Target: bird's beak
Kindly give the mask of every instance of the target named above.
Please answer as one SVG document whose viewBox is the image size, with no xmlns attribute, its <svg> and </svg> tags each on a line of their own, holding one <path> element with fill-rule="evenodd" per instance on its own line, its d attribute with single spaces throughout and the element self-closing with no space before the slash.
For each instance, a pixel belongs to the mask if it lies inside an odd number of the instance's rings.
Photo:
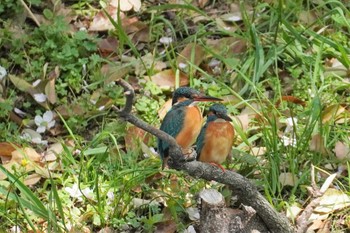
<svg viewBox="0 0 350 233">
<path fill-rule="evenodd" d="M 228 115 L 224 114 L 220 114 L 219 117 L 227 121 L 233 122 L 232 121 L 232 120 Z"/>
<path fill-rule="evenodd" d="M 223 101 L 223 99 L 218 98 L 210 96 L 204 95 L 198 95 L 200 96 L 195 96 L 193 99 L 193 100 L 203 102 L 210 102 L 219 101 Z"/>
</svg>

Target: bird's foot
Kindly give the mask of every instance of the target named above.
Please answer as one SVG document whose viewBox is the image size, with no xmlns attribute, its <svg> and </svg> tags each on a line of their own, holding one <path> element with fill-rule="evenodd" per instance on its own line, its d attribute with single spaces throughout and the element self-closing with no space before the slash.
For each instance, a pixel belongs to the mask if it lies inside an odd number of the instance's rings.
<svg viewBox="0 0 350 233">
<path fill-rule="evenodd" d="M 223 165 L 215 163 L 214 162 L 210 162 L 210 164 L 215 166 L 219 168 L 224 172 L 226 172 L 225 168 L 221 166 Z"/>
</svg>

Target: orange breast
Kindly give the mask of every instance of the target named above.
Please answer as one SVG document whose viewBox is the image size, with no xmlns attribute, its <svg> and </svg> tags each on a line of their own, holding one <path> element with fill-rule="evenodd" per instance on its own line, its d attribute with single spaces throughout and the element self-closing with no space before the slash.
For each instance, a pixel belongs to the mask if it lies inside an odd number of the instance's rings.
<svg viewBox="0 0 350 233">
<path fill-rule="evenodd" d="M 204 140 L 204 145 L 201 151 L 200 155 L 199 160 L 203 162 L 211 162 L 219 164 L 223 163 L 226 159 L 231 150 L 233 144 L 234 134 L 234 128 L 229 122 L 225 121 L 221 121 L 217 122 L 215 121 L 209 123 L 206 132 Z"/>
<path fill-rule="evenodd" d="M 198 107 L 196 106 L 190 106 L 186 107 L 186 113 L 183 128 L 180 132 L 176 137 L 176 140 L 179 145 L 184 149 L 188 149 L 196 140 L 200 132 L 202 124 L 202 119 L 203 121 L 202 115 Z"/>
</svg>

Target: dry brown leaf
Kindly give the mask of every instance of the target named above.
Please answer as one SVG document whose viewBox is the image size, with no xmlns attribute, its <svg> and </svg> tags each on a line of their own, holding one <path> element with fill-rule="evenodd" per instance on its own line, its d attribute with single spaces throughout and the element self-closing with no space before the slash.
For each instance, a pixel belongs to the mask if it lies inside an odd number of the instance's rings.
<svg viewBox="0 0 350 233">
<path fill-rule="evenodd" d="M 132 69 L 132 67 L 130 66 L 123 66 L 115 64 L 104 64 L 101 69 L 101 73 L 105 75 L 106 78 L 104 82 L 106 84 L 108 84 L 126 76 Z"/>
<path fill-rule="evenodd" d="M 100 54 L 104 57 L 110 56 L 113 53 L 117 51 L 119 44 L 118 40 L 115 37 L 109 36 L 107 38 L 99 40 L 98 43 L 98 47 Z"/>
<path fill-rule="evenodd" d="M 151 76 L 151 81 L 157 85 L 161 88 L 167 89 L 173 87 L 175 87 L 175 82 L 176 76 L 175 78 L 175 73 L 172 69 L 168 69 L 157 73 L 155 75 Z M 180 82 L 180 86 L 185 86 L 189 84 L 189 79 L 187 75 L 182 72 L 180 72 L 179 75 Z"/>
<path fill-rule="evenodd" d="M 41 177 L 48 178 L 52 177 L 52 175 L 50 175 L 50 170 L 49 172 L 48 168 L 39 166 L 35 166 L 34 169 L 36 174 L 40 175 Z"/>
<path fill-rule="evenodd" d="M 81 116 L 87 113 L 85 111 L 78 103 L 73 103 L 67 106 L 63 105 L 57 107 L 55 110 L 59 112 L 62 117 L 66 119 L 72 116 Z"/>
<path fill-rule="evenodd" d="M 316 11 L 311 10 L 307 10 L 305 11 L 301 11 L 299 15 L 299 20 L 304 24 L 310 25 L 318 19 L 316 18 L 318 18 L 316 13 L 314 12 Z"/>
<path fill-rule="evenodd" d="M 344 143 L 345 142 L 338 141 L 335 145 L 334 152 L 336 156 L 339 160 L 350 159 L 350 150 L 349 145 Z"/>
<path fill-rule="evenodd" d="M 310 226 L 308 228 L 306 232 L 316 232 L 313 230 L 317 230 L 320 229 L 324 226 L 325 222 L 326 221 L 319 219 L 315 219 L 317 220 L 314 220 Z"/>
<path fill-rule="evenodd" d="M 144 143 L 148 144 L 150 138 L 149 134 L 146 134 L 146 132 L 140 128 L 137 127 L 133 125 L 127 128 L 126 134 L 124 138 L 125 142 L 125 145 L 128 151 L 133 151 L 138 148 L 139 148 L 139 143 L 141 139 Z"/>
<path fill-rule="evenodd" d="M 125 11 L 123 12 L 129 11 L 133 9 L 135 11 L 139 11 L 141 8 L 141 0 L 111 0 L 110 5 L 114 6 L 114 7 L 118 8 L 118 6 L 120 7 L 120 11 Z"/>
<path fill-rule="evenodd" d="M 11 161 L 7 163 L 2 165 L 5 169 L 12 173 L 15 171 L 13 170 L 17 170 L 21 167 L 20 166 L 17 162 L 11 160 Z M 1 170 L 0 172 L 0 180 L 3 180 L 7 178 L 7 177 Z"/>
<path fill-rule="evenodd" d="M 320 203 L 314 210 L 314 212 L 323 213 L 331 213 L 335 211 L 343 209 L 350 206 L 350 196 L 340 190 L 338 190 L 334 188 L 329 188 L 323 195 L 321 198 Z"/>
<path fill-rule="evenodd" d="M 111 30 L 115 28 L 103 11 L 102 10 L 96 14 L 93 19 L 93 20 L 90 25 L 88 30 L 91 31 L 104 31 Z M 111 5 L 110 5 L 105 8 L 106 11 L 111 17 L 114 21 L 118 21 L 118 8 Z M 123 19 L 125 16 L 123 12 L 119 12 L 120 14 L 120 19 Z"/>
<path fill-rule="evenodd" d="M 324 75 L 326 77 L 332 77 L 335 75 L 343 77 L 347 77 L 349 74 L 349 70 L 345 67 L 343 63 L 342 63 L 336 58 L 332 58 L 327 60 L 326 59 L 326 63 Z M 346 83 L 348 83 L 347 81 Z"/>
<path fill-rule="evenodd" d="M 175 221 L 173 220 L 167 220 L 167 221 L 156 223 L 156 228 L 154 232 L 157 233 L 172 233 L 176 232 L 177 228 L 177 225 Z"/>
<path fill-rule="evenodd" d="M 241 114 L 237 116 L 235 116 L 235 120 L 236 119 L 239 121 L 243 131 L 246 131 L 249 127 L 248 128 L 251 119 L 248 114 Z"/>
<path fill-rule="evenodd" d="M 225 37 L 223 38 L 214 40 L 210 39 L 206 41 L 207 45 L 215 52 L 221 54 L 226 57 L 228 56 L 237 55 L 246 51 L 248 46 L 248 45 L 247 41 L 240 38 L 230 37 Z"/>
<path fill-rule="evenodd" d="M 64 150 L 62 144 L 58 142 L 56 142 L 49 147 L 44 154 L 43 158 L 42 160 L 46 162 L 51 161 L 55 161 L 57 158 L 56 154 L 57 155 L 61 154 Z"/>
<path fill-rule="evenodd" d="M 177 63 L 178 67 L 180 64 L 188 64 L 188 62 L 192 63 L 197 66 L 198 66 L 202 63 L 205 58 L 206 53 L 203 47 L 197 44 L 193 43 L 190 43 L 186 45 L 186 46 L 181 52 L 177 58 Z M 193 55 L 193 59 L 192 61 L 192 57 Z"/>
<path fill-rule="evenodd" d="M 312 151 L 320 153 L 323 155 L 329 154 L 328 153 L 327 148 L 325 147 L 323 138 L 319 133 L 312 136 L 311 141 L 309 147 L 310 151 Z"/>
<path fill-rule="evenodd" d="M 251 150 L 251 154 L 257 156 L 258 156 L 262 155 L 266 153 L 266 147 L 253 147 Z"/>
<path fill-rule="evenodd" d="M 16 149 L 16 145 L 12 143 L 8 142 L 0 142 L 0 156 L 9 157 L 13 156 L 12 155 L 12 152 L 16 150 L 18 147 L 18 145 Z"/>
<path fill-rule="evenodd" d="M 299 206 L 301 205 L 297 203 L 293 203 L 288 209 L 287 207 L 286 213 L 286 217 L 294 221 L 299 214 L 300 214 L 303 209 Z"/>
<path fill-rule="evenodd" d="M 342 113 L 346 111 L 346 109 L 342 106 L 339 104 L 335 104 L 327 107 L 323 110 L 321 118 L 322 119 L 322 123 L 326 123 L 333 119 L 334 121 L 339 118 L 339 117 Z"/>
<path fill-rule="evenodd" d="M 282 185 L 283 186 L 288 186 L 286 185 L 294 187 L 298 181 L 298 178 L 293 173 L 287 172 L 285 173 L 281 173 L 279 177 L 279 181 Z"/>
<path fill-rule="evenodd" d="M 27 160 L 31 162 L 40 162 L 41 158 L 41 157 L 33 148 L 27 147 L 26 148 L 17 150 L 12 152 L 12 160 L 18 163 L 18 164 L 22 164 L 23 160 Z"/>
<path fill-rule="evenodd" d="M 42 177 L 38 174 L 34 173 L 35 174 L 31 174 L 26 177 L 23 183 L 28 186 L 31 186 L 39 182 L 41 178 Z"/>
<path fill-rule="evenodd" d="M 200 8 L 204 8 L 207 4 L 208 6 L 209 0 L 197 0 L 197 3 Z"/>
<path fill-rule="evenodd" d="M 50 79 L 47 83 L 45 87 L 45 93 L 49 102 L 52 104 L 55 104 L 57 101 L 57 97 L 55 89 L 55 84 L 56 78 L 51 78 L 53 79 Z"/>
<path fill-rule="evenodd" d="M 161 121 L 162 120 L 163 120 L 168 111 L 171 109 L 172 105 L 172 99 L 170 99 L 166 101 L 163 105 L 158 111 L 158 115 Z"/>
</svg>

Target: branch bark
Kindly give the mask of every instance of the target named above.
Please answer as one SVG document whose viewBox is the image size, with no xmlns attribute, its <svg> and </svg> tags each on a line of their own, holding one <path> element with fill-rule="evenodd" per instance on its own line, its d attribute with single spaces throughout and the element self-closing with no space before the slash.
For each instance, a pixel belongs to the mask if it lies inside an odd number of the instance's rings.
<svg viewBox="0 0 350 233">
<path fill-rule="evenodd" d="M 170 157 L 168 163 L 171 168 L 187 172 L 191 176 L 208 180 L 214 180 L 220 183 L 229 185 L 242 204 L 250 206 L 256 210 L 257 214 L 264 221 L 270 232 L 277 233 L 283 232 L 285 233 L 289 233 L 293 232 L 293 229 L 286 217 L 278 213 L 258 191 L 254 185 L 246 178 L 232 171 L 223 171 L 215 166 L 196 161 L 188 162 L 185 160 L 181 149 L 173 137 L 141 120 L 133 115 L 131 112 L 135 94 L 133 88 L 125 80 L 120 79 L 116 82 L 123 87 L 125 91 L 126 101 L 125 107 L 121 110 L 114 106 L 112 107 L 121 118 L 133 124 L 138 127 L 163 140 L 168 142 L 170 147 L 169 152 Z"/>
</svg>

